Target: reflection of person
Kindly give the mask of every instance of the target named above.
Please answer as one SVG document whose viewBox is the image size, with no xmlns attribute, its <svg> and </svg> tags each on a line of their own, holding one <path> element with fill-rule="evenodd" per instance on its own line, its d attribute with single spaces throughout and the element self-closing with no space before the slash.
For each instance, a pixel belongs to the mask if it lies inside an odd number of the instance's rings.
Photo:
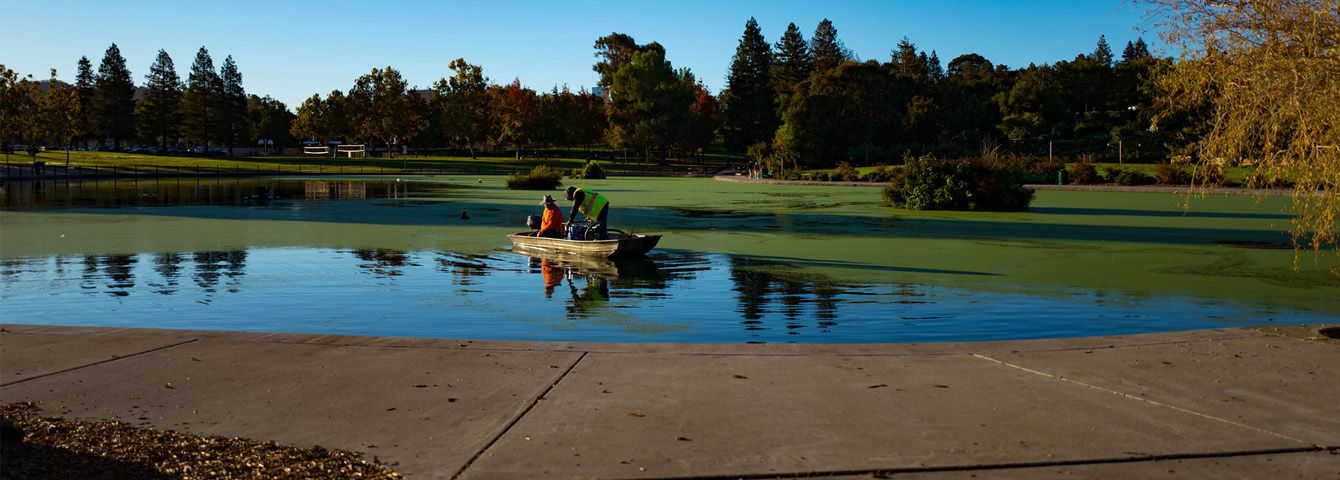
<svg viewBox="0 0 1340 480">
<path fill-rule="evenodd" d="M 564 221 L 564 217 L 561 211 L 557 206 L 555 201 L 549 194 L 543 196 L 541 204 L 545 209 L 539 231 L 534 235 L 540 237 L 563 238 L 563 233 L 562 229 Z"/>
<path fill-rule="evenodd" d="M 550 259 L 542 259 L 541 264 L 541 270 L 545 284 L 545 294 L 546 298 L 550 297 L 555 287 L 561 284 L 564 276 L 562 268 L 551 263 Z"/>
<path fill-rule="evenodd" d="M 574 202 L 573 206 L 569 215 L 569 220 L 575 220 L 577 213 L 582 213 L 587 219 L 594 219 L 599 222 L 598 229 L 599 239 L 607 239 L 607 219 L 610 208 L 608 199 L 602 195 L 592 191 L 588 191 L 574 187 L 568 187 L 564 194 L 566 199 Z"/>
</svg>

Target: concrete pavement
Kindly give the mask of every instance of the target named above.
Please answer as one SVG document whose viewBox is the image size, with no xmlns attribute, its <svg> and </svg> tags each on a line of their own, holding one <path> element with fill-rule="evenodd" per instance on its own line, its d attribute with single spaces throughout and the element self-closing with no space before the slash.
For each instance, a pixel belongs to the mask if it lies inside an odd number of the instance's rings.
<svg viewBox="0 0 1340 480">
<path fill-rule="evenodd" d="M 1091 478 L 1180 476 L 1194 478 L 1340 478 L 1340 342 L 1317 333 L 1319 326 L 1213 330 L 1129 336 L 972 343 L 839 345 L 583 344 L 0 325 L 0 402 L 38 401 L 42 415 L 91 420 L 119 420 L 156 428 L 352 450 L 374 455 L 411 479 L 630 478 L 868 478 L 873 474 L 912 478 Z"/>
</svg>

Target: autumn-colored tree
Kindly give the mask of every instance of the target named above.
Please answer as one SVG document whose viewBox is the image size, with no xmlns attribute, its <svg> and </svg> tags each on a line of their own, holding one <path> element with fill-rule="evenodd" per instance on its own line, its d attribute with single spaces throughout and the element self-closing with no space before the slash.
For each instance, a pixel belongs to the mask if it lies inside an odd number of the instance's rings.
<svg viewBox="0 0 1340 480">
<path fill-rule="evenodd" d="M 1227 166 L 1249 166 L 1257 169 L 1253 184 L 1273 184 L 1283 179 L 1293 182 L 1296 217 L 1293 230 L 1295 243 L 1319 250 L 1330 247 L 1340 257 L 1340 119 L 1340 3 L 1335 0 L 1244 0 L 1227 2 L 1204 0 L 1150 0 L 1155 15 L 1164 20 L 1166 42 L 1182 47 L 1182 60 L 1162 79 L 1162 100 L 1195 108 L 1208 106 L 1210 129 L 1195 146 L 1194 157 L 1200 177 Z M 1340 261 L 1331 270 L 1340 276 Z"/>
<path fill-rule="evenodd" d="M 496 143 L 502 145 L 511 145 L 517 148 L 519 153 L 522 147 L 533 139 L 537 132 L 537 118 L 539 114 L 540 104 L 535 91 L 522 86 L 519 79 L 514 79 L 512 83 L 505 87 L 496 87 L 494 93 L 496 100 L 497 117 L 498 122 Z"/>
<path fill-rule="evenodd" d="M 359 77 L 348 95 L 350 117 L 354 130 L 358 135 L 382 140 L 388 150 L 388 156 L 392 155 L 392 145 L 401 141 L 407 141 L 425 127 L 423 118 L 424 106 L 420 97 L 409 90 L 407 83 L 395 69 L 388 66 L 384 69 L 373 68 L 371 72 Z"/>
</svg>

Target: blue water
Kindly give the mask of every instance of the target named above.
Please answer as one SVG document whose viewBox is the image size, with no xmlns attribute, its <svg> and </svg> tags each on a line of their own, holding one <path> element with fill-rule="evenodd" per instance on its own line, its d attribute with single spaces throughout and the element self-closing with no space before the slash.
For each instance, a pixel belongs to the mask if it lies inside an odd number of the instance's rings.
<svg viewBox="0 0 1340 480">
<path fill-rule="evenodd" d="M 0 305 L 5 323 L 514 340 L 626 342 L 780 343 L 860 343 L 970 341 L 1124 334 L 1247 325 L 1318 322 L 1316 315 L 1235 304 L 1229 301 L 1150 296 L 1135 298 L 1084 291 L 1042 294 L 969 291 L 921 285 L 839 283 L 746 257 L 659 250 L 642 260 L 619 262 L 534 258 L 502 249 L 482 256 L 449 253 L 305 248 L 260 248 L 247 250 L 134 255 L 21 258 L 0 262 Z"/>
</svg>

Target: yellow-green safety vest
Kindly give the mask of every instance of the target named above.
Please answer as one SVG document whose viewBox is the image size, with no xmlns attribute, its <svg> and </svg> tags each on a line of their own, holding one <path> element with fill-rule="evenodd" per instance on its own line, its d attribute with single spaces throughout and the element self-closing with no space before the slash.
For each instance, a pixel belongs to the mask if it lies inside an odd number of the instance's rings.
<svg viewBox="0 0 1340 480">
<path fill-rule="evenodd" d="M 584 192 L 584 197 L 583 201 L 578 207 L 578 211 L 589 218 L 598 218 L 601 212 L 606 208 L 609 203 L 604 196 L 592 191 L 586 191 L 582 189 L 577 189 L 576 192 Z"/>
</svg>

